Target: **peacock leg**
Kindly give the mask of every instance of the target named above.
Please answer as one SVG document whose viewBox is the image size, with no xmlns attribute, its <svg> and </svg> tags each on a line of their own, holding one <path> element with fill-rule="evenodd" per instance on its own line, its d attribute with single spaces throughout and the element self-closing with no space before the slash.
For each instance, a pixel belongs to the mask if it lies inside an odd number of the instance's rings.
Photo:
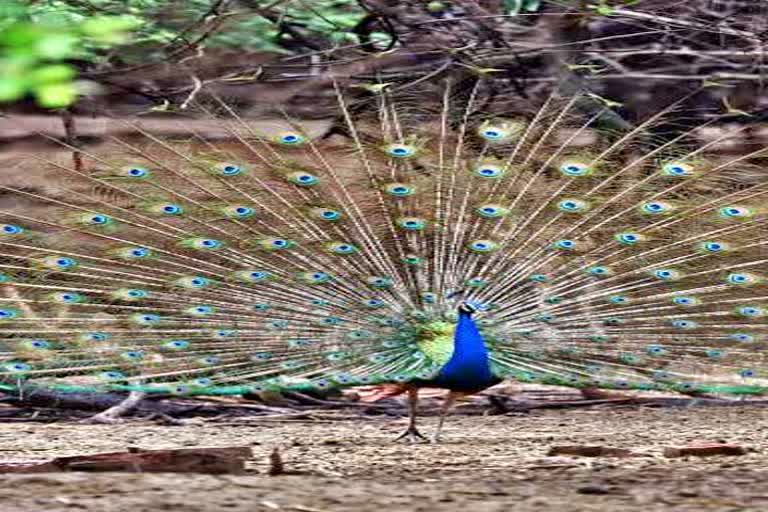
<svg viewBox="0 0 768 512">
<path fill-rule="evenodd" d="M 421 441 L 427 441 L 427 438 L 418 431 L 416 427 L 416 422 L 418 399 L 418 389 L 412 388 L 407 391 L 408 394 L 409 424 L 405 432 L 398 436 L 395 441 L 406 439 L 409 443 L 413 443 Z"/>
<path fill-rule="evenodd" d="M 436 443 L 440 441 L 441 433 L 442 428 L 446 417 L 448 413 L 454 404 L 457 398 L 459 398 L 463 394 L 452 391 L 450 391 L 446 396 L 441 407 L 439 420 L 437 428 L 434 435 L 430 441 Z"/>
</svg>

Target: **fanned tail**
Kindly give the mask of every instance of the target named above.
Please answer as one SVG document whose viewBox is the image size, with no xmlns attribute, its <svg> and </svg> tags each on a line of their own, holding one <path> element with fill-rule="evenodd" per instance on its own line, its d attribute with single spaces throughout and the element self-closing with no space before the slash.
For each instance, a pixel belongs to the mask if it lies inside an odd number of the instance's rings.
<svg viewBox="0 0 768 512">
<path fill-rule="evenodd" d="M 191 394 L 237 394 L 267 389 L 319 389 L 360 384 L 426 382 L 450 359 L 458 299 L 473 301 L 497 377 L 572 386 L 759 394 L 768 390 L 765 380 L 767 232 L 765 203 L 768 179 L 753 170 L 764 160 L 766 147 L 754 145 L 737 155 L 723 151 L 747 131 L 742 125 L 702 143 L 702 137 L 717 119 L 663 138 L 653 130 L 676 114 L 677 102 L 628 131 L 600 127 L 608 105 L 585 116 L 578 113 L 583 96 L 562 97 L 554 92 L 532 116 L 485 114 L 475 102 L 481 80 L 461 102 L 447 87 L 441 104 L 433 111 L 382 90 L 374 97 L 375 114 L 350 109 L 339 91 L 339 134 L 317 137 L 290 117 L 264 131 L 223 104 L 205 112 L 217 135 L 191 128 L 185 138 L 164 139 L 135 122 L 130 135 L 116 136 L 100 148 L 79 151 L 86 164 L 80 168 L 34 155 L 20 164 L 47 175 L 45 187 L 14 184 L 0 187 L 11 200 L 2 212 L 0 240 L 0 358 L 5 388 L 42 384 L 64 390 L 124 389 Z"/>
</svg>

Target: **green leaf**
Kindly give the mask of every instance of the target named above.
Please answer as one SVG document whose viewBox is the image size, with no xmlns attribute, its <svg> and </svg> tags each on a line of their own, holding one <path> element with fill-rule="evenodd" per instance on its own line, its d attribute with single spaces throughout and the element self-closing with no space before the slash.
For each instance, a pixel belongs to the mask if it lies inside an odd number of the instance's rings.
<svg viewBox="0 0 768 512">
<path fill-rule="evenodd" d="M 504 0 L 504 8 L 508 15 L 514 16 L 520 13 L 522 6 L 523 0 Z"/>
<path fill-rule="evenodd" d="M 17 48 L 35 45 L 37 41 L 42 34 L 40 28 L 28 23 L 15 23 L 0 34 L 0 43 L 8 46 Z"/>
<path fill-rule="evenodd" d="M 44 35 L 36 44 L 36 50 L 41 59 L 60 60 L 70 57 L 74 54 L 78 44 L 78 39 L 74 34 L 58 33 Z"/>
<path fill-rule="evenodd" d="M 131 16 L 99 16 L 87 20 L 82 24 L 81 29 L 85 34 L 101 40 L 106 37 L 114 36 L 115 34 L 132 30 L 139 27 L 142 23 L 138 18 Z"/>
<path fill-rule="evenodd" d="M 36 87 L 32 89 L 37 101 L 41 106 L 51 108 L 58 108 L 65 107 L 73 103 L 77 97 L 77 89 L 74 83 L 60 83 L 58 84 L 49 84 Z"/>
<path fill-rule="evenodd" d="M 42 85 L 65 82 L 73 79 L 76 74 L 75 70 L 72 66 L 64 64 L 58 64 L 54 65 L 47 65 L 39 67 L 31 71 L 28 75 L 28 81 L 34 85 Z"/>
<path fill-rule="evenodd" d="M 19 2 L 15 0 L 3 0 L 0 4 L 0 20 L 7 20 L 16 19 L 22 16 L 27 12 L 27 8 Z"/>
<path fill-rule="evenodd" d="M 541 6 L 541 1 L 539 0 L 523 0 L 523 9 L 528 12 L 535 12 L 539 10 Z"/>
<path fill-rule="evenodd" d="M 26 90 L 26 85 L 24 81 L 20 79 L 12 77 L 0 77 L 0 102 L 14 101 L 23 97 Z"/>
</svg>

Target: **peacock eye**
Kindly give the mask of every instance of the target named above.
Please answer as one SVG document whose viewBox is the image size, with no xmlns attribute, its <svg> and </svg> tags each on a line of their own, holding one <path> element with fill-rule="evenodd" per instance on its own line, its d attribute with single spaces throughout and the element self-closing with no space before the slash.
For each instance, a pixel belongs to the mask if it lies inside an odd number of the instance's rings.
<svg viewBox="0 0 768 512">
<path fill-rule="evenodd" d="M 504 175 L 504 169 L 500 166 L 488 164 L 484 164 L 475 168 L 474 173 L 477 176 L 483 178 L 498 178 Z"/>
<path fill-rule="evenodd" d="M 101 214 L 95 214 L 97 215 L 92 215 L 84 219 L 85 223 L 96 225 L 103 225 L 108 224 L 111 220 L 111 218 L 105 215 Z"/>
<path fill-rule="evenodd" d="M 15 318 L 19 316 L 19 312 L 17 310 L 8 308 L 0 308 L 0 320 L 7 320 Z"/>
<path fill-rule="evenodd" d="M 197 250 L 216 250 L 222 248 L 224 245 L 224 243 L 220 241 L 215 239 L 203 238 L 189 238 L 191 239 L 186 239 L 179 242 L 179 246 Z"/>
<path fill-rule="evenodd" d="M 314 272 L 303 272 L 298 274 L 298 278 L 308 284 L 321 284 L 329 282 L 332 278 L 331 275 L 325 272 L 316 271 Z"/>
<path fill-rule="evenodd" d="M 145 357 L 144 356 L 143 352 L 139 351 L 126 351 L 121 354 L 121 357 L 126 360 L 131 361 L 136 361 L 141 360 Z"/>
<path fill-rule="evenodd" d="M 65 257 L 60 257 L 58 258 L 46 259 L 45 263 L 52 267 L 62 269 L 67 269 L 75 267 L 77 264 L 75 260 L 71 258 Z"/>
<path fill-rule="evenodd" d="M 589 205 L 586 201 L 575 199 L 566 199 L 558 202 L 557 206 L 560 211 L 568 213 L 581 213 L 586 211 L 589 209 Z"/>
<path fill-rule="evenodd" d="M 50 348 L 51 344 L 48 341 L 44 340 L 37 339 L 33 340 L 30 340 L 28 344 L 31 347 L 37 349 L 46 349 Z"/>
<path fill-rule="evenodd" d="M 126 177 L 131 178 L 145 178 L 149 177 L 151 173 L 148 169 L 140 166 L 126 166 L 128 167 L 123 167 L 119 170 L 119 174 Z"/>
<path fill-rule="evenodd" d="M 88 342 L 93 341 L 97 342 L 102 341 L 109 339 L 110 335 L 105 333 L 97 332 L 92 332 L 86 333 L 80 336 L 80 340 Z"/>
<path fill-rule="evenodd" d="M 417 231 L 422 230 L 426 227 L 427 223 L 424 219 L 413 217 L 404 217 L 396 220 L 397 226 L 403 229 L 411 231 Z"/>
<path fill-rule="evenodd" d="M 2 233 L 8 235 L 14 235 L 22 233 L 24 230 L 23 228 L 17 225 L 9 224 L 3 224 L 2 227 Z"/>
<path fill-rule="evenodd" d="M 509 209 L 499 205 L 495 204 L 486 204 L 478 206 L 474 211 L 479 215 L 485 218 L 501 218 L 507 216 L 509 213 Z"/>
<path fill-rule="evenodd" d="M 276 141 L 280 144 L 291 146 L 301 145 L 307 141 L 306 137 L 300 133 L 294 132 L 284 132 L 279 134 L 275 137 L 275 141 Z"/>
<path fill-rule="evenodd" d="M 564 175 L 570 177 L 582 177 L 590 175 L 593 172 L 591 168 L 588 164 L 582 162 L 572 161 L 567 161 L 560 164 L 559 171 Z"/>
<path fill-rule="evenodd" d="M 52 299 L 57 302 L 66 303 L 76 303 L 81 302 L 85 299 L 82 295 L 75 293 L 56 293 L 52 295 Z"/>
<path fill-rule="evenodd" d="M 603 277 L 611 275 L 612 273 L 611 269 L 607 267 L 603 266 L 596 266 L 592 267 L 586 268 L 586 272 L 591 275 L 599 277 Z"/>
<path fill-rule="evenodd" d="M 371 287 L 381 289 L 388 288 L 392 287 L 394 283 L 393 279 L 389 277 L 377 276 L 371 276 L 366 279 L 367 284 Z"/>
<path fill-rule="evenodd" d="M 694 329 L 698 327 L 698 325 L 696 322 L 689 320 L 673 320 L 671 323 L 672 326 L 679 329 Z"/>
<path fill-rule="evenodd" d="M 239 175 L 243 173 L 244 169 L 239 165 L 232 163 L 224 162 L 226 163 L 222 163 L 216 164 L 212 167 L 213 172 L 221 176 L 230 177 Z"/>
<path fill-rule="evenodd" d="M 682 277 L 681 273 L 675 270 L 671 269 L 657 269 L 652 272 L 653 276 L 661 280 L 670 281 L 676 280 Z"/>
<path fill-rule="evenodd" d="M 701 250 L 707 253 L 721 253 L 726 251 L 730 248 L 728 244 L 720 242 L 713 242 L 709 241 L 707 242 L 702 242 L 699 246 Z"/>
<path fill-rule="evenodd" d="M 385 302 L 379 299 L 368 299 L 363 303 L 367 306 L 371 308 L 379 308 L 383 306 L 384 306 Z"/>
<path fill-rule="evenodd" d="M 338 374 L 333 377 L 333 380 L 340 384 L 349 384 L 353 382 L 354 382 L 354 377 L 348 374 Z"/>
<path fill-rule="evenodd" d="M 719 209 L 719 213 L 720 217 L 730 219 L 742 219 L 751 218 L 753 215 L 753 211 L 747 207 L 737 206 L 728 206 Z"/>
<path fill-rule="evenodd" d="M 697 305 L 701 302 L 697 298 L 691 297 L 674 297 L 672 300 L 673 303 L 680 306 L 692 306 Z"/>
<path fill-rule="evenodd" d="M 745 306 L 737 308 L 737 313 L 742 316 L 752 318 L 757 317 L 761 317 L 765 315 L 765 311 L 763 308 L 751 306 Z"/>
<path fill-rule="evenodd" d="M 187 247 L 191 249 L 210 250 L 220 249 L 224 246 L 223 242 L 215 239 L 203 238 L 191 238 L 193 239 L 188 239 L 181 242 L 181 246 Z"/>
<path fill-rule="evenodd" d="M 432 304 L 436 302 L 437 300 L 437 295 L 433 293 L 428 292 L 421 294 L 421 298 L 424 303 L 428 304 Z"/>
<path fill-rule="evenodd" d="M 181 287 L 191 289 L 201 289 L 213 284 L 213 281 L 207 278 L 200 276 L 185 276 L 175 280 L 175 284 Z"/>
<path fill-rule="evenodd" d="M 170 215 L 178 215 L 184 212 L 181 206 L 174 204 L 167 204 L 163 205 L 161 209 L 162 213 Z"/>
<path fill-rule="evenodd" d="M 138 258 L 140 258 L 145 257 L 149 255 L 149 250 L 144 248 L 138 248 L 130 251 L 131 256 Z"/>
<path fill-rule="evenodd" d="M 320 181 L 318 177 L 312 174 L 303 172 L 293 172 L 295 173 L 290 173 L 287 177 L 290 182 L 296 185 L 303 186 L 307 187 L 317 185 Z"/>
<path fill-rule="evenodd" d="M 671 162 L 673 163 L 668 163 L 662 166 L 662 173 L 665 175 L 675 177 L 687 177 L 695 175 L 693 166 L 686 164 Z"/>
<path fill-rule="evenodd" d="M 643 213 L 649 215 L 658 215 L 662 214 L 671 213 L 674 209 L 671 203 L 663 202 L 648 202 L 641 205 L 640 210 Z"/>
<path fill-rule="evenodd" d="M 708 357 L 712 359 L 719 359 L 723 357 L 724 356 L 724 352 L 720 350 L 714 349 L 709 349 L 705 352 L 707 356 Z"/>
<path fill-rule="evenodd" d="M 354 245 L 349 243 L 339 242 L 334 242 L 326 245 L 327 250 L 333 254 L 342 255 L 348 255 L 357 253 L 360 250 Z"/>
<path fill-rule="evenodd" d="M 341 215 L 339 212 L 331 210 L 326 210 L 321 213 L 322 218 L 328 220 L 337 220 Z"/>
<path fill-rule="evenodd" d="M 283 250 L 292 248 L 296 243 L 290 240 L 283 238 L 268 238 L 257 241 L 257 245 L 265 250 L 272 251 Z"/>
<path fill-rule="evenodd" d="M 752 335 L 744 333 L 736 333 L 729 335 L 729 339 L 739 342 L 745 343 L 749 343 L 755 341 L 755 337 Z"/>
<path fill-rule="evenodd" d="M 565 239 L 563 240 L 556 241 L 553 245 L 555 249 L 568 250 L 572 250 L 576 248 L 576 242 L 572 240 Z"/>
<path fill-rule="evenodd" d="M 619 233 L 614 236 L 614 239 L 623 245 L 634 245 L 640 242 L 644 241 L 644 236 L 638 233 L 628 232 L 623 233 Z"/>
<path fill-rule="evenodd" d="M 762 280 L 758 277 L 749 273 L 732 273 L 727 276 L 726 281 L 730 284 L 745 286 L 756 284 Z"/>
<path fill-rule="evenodd" d="M 414 156 L 417 152 L 416 147 L 411 145 L 405 144 L 392 144 L 385 147 L 384 150 L 389 156 L 396 158 L 406 158 Z"/>
<path fill-rule="evenodd" d="M 492 144 L 494 143 L 507 142 L 511 140 L 517 135 L 523 132 L 524 128 L 524 124 L 516 121 L 500 121 L 487 121 L 480 125 L 477 131 L 478 136 L 487 142 Z"/>
<path fill-rule="evenodd" d="M 257 282 L 266 280 L 270 278 L 271 274 L 265 271 L 243 271 L 238 275 L 245 280 L 251 282 Z"/>
<path fill-rule="evenodd" d="M 408 265 L 419 265 L 423 263 L 423 258 L 420 257 L 416 255 L 408 254 L 410 255 L 406 255 L 402 258 L 402 262 Z"/>
<path fill-rule="evenodd" d="M 494 251 L 498 249 L 500 245 L 496 242 L 491 240 L 477 240 L 469 242 L 468 247 L 472 252 L 481 253 L 489 253 Z"/>
<path fill-rule="evenodd" d="M 250 217 L 255 214 L 255 209 L 248 206 L 233 205 L 221 208 L 222 213 L 229 218 L 240 219 Z"/>
<path fill-rule="evenodd" d="M 393 183 L 385 186 L 383 190 L 388 194 L 397 197 L 406 197 L 415 194 L 415 189 L 407 184 L 397 183 Z"/>
</svg>

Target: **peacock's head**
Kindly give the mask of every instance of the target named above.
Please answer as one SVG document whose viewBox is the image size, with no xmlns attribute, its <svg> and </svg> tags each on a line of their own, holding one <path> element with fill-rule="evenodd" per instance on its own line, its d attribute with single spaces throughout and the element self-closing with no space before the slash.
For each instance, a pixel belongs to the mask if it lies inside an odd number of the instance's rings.
<svg viewBox="0 0 768 512">
<path fill-rule="evenodd" d="M 460 313 L 465 313 L 471 315 L 475 313 L 479 309 L 477 304 L 473 302 L 467 301 L 462 301 L 459 306 L 458 309 Z"/>
</svg>

